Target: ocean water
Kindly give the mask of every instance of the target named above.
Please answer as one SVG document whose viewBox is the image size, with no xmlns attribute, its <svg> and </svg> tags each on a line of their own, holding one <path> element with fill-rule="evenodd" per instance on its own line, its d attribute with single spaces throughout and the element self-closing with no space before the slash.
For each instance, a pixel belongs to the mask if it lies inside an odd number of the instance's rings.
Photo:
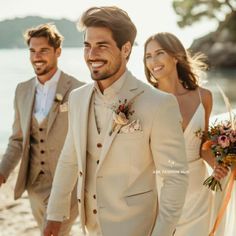
<svg viewBox="0 0 236 236">
<path fill-rule="evenodd" d="M 34 76 L 34 72 L 30 63 L 28 49 L 5 49 L 0 51 L 0 70 L 1 74 L 0 79 L 0 152 L 2 153 L 5 149 L 8 142 L 8 138 L 11 133 L 11 129 L 14 113 L 13 108 L 14 92 L 18 83 L 29 79 Z M 236 70 L 232 71 L 218 71 L 208 73 L 206 77 L 207 83 L 203 85 L 212 91 L 214 100 L 213 115 L 227 111 L 221 96 L 216 86 L 216 82 L 220 85 L 230 99 L 233 108 L 236 108 L 236 95 L 235 91 L 236 87 Z M 80 48 L 64 48 L 61 56 L 59 59 L 59 67 L 65 72 L 74 76 L 79 80 L 87 82 L 91 81 L 88 69 L 83 59 L 83 50 Z M 129 70 L 138 78 L 145 81 L 142 58 L 143 52 L 143 47 L 134 47 L 128 66 Z"/>
</svg>

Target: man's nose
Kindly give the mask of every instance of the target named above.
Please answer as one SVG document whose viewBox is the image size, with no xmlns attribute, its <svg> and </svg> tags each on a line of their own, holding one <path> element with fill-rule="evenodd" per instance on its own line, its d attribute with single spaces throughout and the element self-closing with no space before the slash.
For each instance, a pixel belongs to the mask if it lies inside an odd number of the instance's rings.
<svg viewBox="0 0 236 236">
<path fill-rule="evenodd" d="M 42 57 L 42 53 L 40 52 L 34 52 L 33 57 L 35 59 L 41 59 Z"/>
<path fill-rule="evenodd" d="M 98 55 L 97 50 L 96 48 L 90 48 L 90 49 L 88 53 L 88 58 L 89 60 L 93 60 L 96 59 L 97 55 Z"/>
</svg>

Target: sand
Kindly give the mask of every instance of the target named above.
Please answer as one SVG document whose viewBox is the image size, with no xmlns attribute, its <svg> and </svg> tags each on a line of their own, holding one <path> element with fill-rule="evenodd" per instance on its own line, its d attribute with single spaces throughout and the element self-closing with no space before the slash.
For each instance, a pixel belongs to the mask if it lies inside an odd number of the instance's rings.
<svg viewBox="0 0 236 236">
<path fill-rule="evenodd" d="M 0 189 L 0 236 L 39 236 L 40 234 L 39 230 L 35 221 L 31 213 L 31 210 L 26 191 L 21 198 L 15 201 L 13 198 L 14 187 L 17 173 L 16 169 L 10 176 L 6 184 L 3 185 Z M 76 221 L 72 229 L 71 236 L 82 236 L 78 221 Z"/>
</svg>

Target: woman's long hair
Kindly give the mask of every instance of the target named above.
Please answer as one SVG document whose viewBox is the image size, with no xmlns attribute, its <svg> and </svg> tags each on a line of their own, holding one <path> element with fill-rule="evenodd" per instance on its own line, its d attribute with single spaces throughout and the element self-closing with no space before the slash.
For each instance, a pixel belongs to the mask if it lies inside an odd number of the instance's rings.
<svg viewBox="0 0 236 236">
<path fill-rule="evenodd" d="M 145 43 L 144 48 L 144 68 L 146 77 L 149 83 L 158 88 L 158 81 L 154 78 L 150 72 L 147 67 L 145 58 L 146 50 L 147 46 L 150 41 L 154 40 L 172 57 L 176 58 L 177 62 L 176 66 L 177 68 L 178 77 L 184 88 L 190 90 L 194 90 L 198 87 L 198 83 L 200 79 L 200 74 L 208 68 L 207 64 L 205 63 L 206 59 L 205 55 L 201 53 L 196 53 L 195 55 L 191 56 L 189 51 L 185 49 L 179 39 L 174 35 L 170 33 L 166 32 L 162 32 L 154 35 L 148 38 Z"/>
</svg>

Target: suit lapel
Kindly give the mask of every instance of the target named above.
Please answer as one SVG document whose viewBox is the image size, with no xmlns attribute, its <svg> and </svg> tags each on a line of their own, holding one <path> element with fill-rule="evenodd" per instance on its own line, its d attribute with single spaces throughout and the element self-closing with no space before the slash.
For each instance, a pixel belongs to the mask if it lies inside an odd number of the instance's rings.
<svg viewBox="0 0 236 236">
<path fill-rule="evenodd" d="M 64 100 L 64 97 L 71 86 L 71 82 L 68 78 L 62 71 L 59 79 L 56 91 L 56 94 L 58 94 L 62 95 L 63 98 L 62 101 Z M 50 110 L 48 118 L 47 135 L 50 130 L 55 119 L 58 114 L 61 103 L 57 101 L 54 101 Z"/>
<path fill-rule="evenodd" d="M 22 113 L 24 116 L 24 118 L 22 122 L 22 132 L 23 132 L 25 137 L 29 136 L 30 135 L 26 135 L 29 133 L 31 122 L 33 108 L 34 104 L 35 92 L 35 77 L 33 80 L 32 78 L 29 82 L 28 88 L 26 89 L 26 93 L 22 94 L 24 95 L 23 101 L 24 100 L 23 104 L 21 108 L 22 109 Z"/>
<path fill-rule="evenodd" d="M 128 102 L 141 92 L 141 90 L 138 86 L 137 81 L 132 75 L 130 72 L 127 72 L 127 77 L 125 82 L 119 94 L 119 100 L 120 100 L 123 102 L 126 98 Z M 97 174 L 103 162 L 119 130 L 115 131 L 111 133 L 110 132 L 112 129 L 113 122 L 113 118 L 112 117 L 109 123 L 109 127 L 105 136 L 103 146 L 100 157 L 100 161 L 97 170 Z"/>
<path fill-rule="evenodd" d="M 78 122 L 79 127 L 78 128 L 79 132 L 78 133 L 79 136 L 78 137 L 79 145 L 77 146 L 79 149 L 78 151 L 81 157 L 81 158 L 78 159 L 81 160 L 81 163 L 79 163 L 82 167 L 82 168 L 85 172 L 86 166 L 86 160 L 87 142 L 87 136 L 88 126 L 89 114 L 90 104 L 94 89 L 93 84 L 89 89 L 88 93 L 84 96 L 83 101 L 80 105 L 78 115 L 80 122 Z"/>
</svg>

